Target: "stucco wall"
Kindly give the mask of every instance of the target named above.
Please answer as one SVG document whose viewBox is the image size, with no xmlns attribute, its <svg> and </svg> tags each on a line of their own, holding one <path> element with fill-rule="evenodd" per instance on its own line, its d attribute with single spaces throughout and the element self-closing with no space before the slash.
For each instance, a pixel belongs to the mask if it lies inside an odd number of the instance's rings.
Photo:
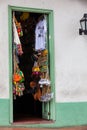
<svg viewBox="0 0 87 130">
<path fill-rule="evenodd" d="M 56 10 L 55 15 L 55 47 L 56 53 L 55 57 L 56 67 L 56 95 L 59 95 L 55 97 L 58 102 L 64 102 L 83 101 L 87 101 L 87 36 L 81 35 L 79 35 L 79 30 L 80 24 L 79 26 L 79 21 L 82 17 L 84 13 L 87 13 L 87 1 L 85 0 L 67 0 L 63 1 L 63 0 L 57 3 L 58 7 Z"/>
<path fill-rule="evenodd" d="M 0 13 L 1 11 L 0 20 L 0 98 L 4 98 L 8 99 L 9 97 L 9 61 L 8 57 L 9 53 L 8 30 L 8 5 L 25 7 L 36 8 L 50 9 L 54 11 L 54 27 L 55 55 L 55 76 L 56 98 L 56 102 L 62 102 L 87 101 L 87 36 L 81 35 L 83 36 L 80 36 L 78 31 L 80 26 L 78 21 L 82 18 L 83 14 L 87 12 L 87 0 L 35 0 L 14 0 L 16 1 L 10 0 L 2 0 L 4 1 L 0 1 Z"/>
</svg>

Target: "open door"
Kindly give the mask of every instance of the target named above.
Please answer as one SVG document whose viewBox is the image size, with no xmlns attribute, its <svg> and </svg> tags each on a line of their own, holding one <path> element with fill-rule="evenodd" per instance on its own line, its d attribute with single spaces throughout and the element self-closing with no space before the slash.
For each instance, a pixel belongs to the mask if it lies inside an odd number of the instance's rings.
<svg viewBox="0 0 87 130">
<path fill-rule="evenodd" d="M 10 34 L 9 34 L 11 39 L 12 55 L 11 63 L 12 69 L 11 69 L 12 82 L 11 97 L 12 95 L 11 103 L 13 103 L 11 109 L 11 122 L 15 122 L 19 119 L 25 118 L 26 117 L 30 119 L 31 117 L 34 119 L 40 117 L 38 118 L 49 120 L 55 120 L 53 111 L 54 112 L 55 111 L 54 106 L 54 88 L 53 90 L 54 84 L 54 78 L 53 73 L 54 69 L 53 54 L 51 53 L 53 48 L 53 40 L 51 36 L 52 31 L 52 11 L 44 10 L 26 9 L 26 12 L 23 7 L 22 9 L 15 7 L 11 7 L 9 8 L 10 12 L 11 22 L 12 28 L 10 25 L 10 27 L 12 34 L 12 39 Z"/>
<path fill-rule="evenodd" d="M 50 105 L 49 107 L 49 102 L 45 102 L 47 103 L 43 103 L 42 106 L 42 118 L 44 119 L 48 119 L 49 121 L 50 117 L 50 107 L 49 109 Z"/>
</svg>

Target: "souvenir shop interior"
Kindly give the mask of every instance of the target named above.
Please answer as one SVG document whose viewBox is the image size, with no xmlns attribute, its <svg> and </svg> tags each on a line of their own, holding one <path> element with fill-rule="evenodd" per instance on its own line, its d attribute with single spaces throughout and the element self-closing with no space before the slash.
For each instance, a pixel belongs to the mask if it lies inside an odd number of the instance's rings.
<svg viewBox="0 0 87 130">
<path fill-rule="evenodd" d="M 12 14 L 12 40 L 12 48 L 13 62 L 12 60 L 13 66 L 13 118 L 14 122 L 17 122 L 18 120 L 22 120 L 25 118 L 31 117 L 33 118 L 37 117 L 42 119 L 42 106 L 43 102 L 50 102 L 53 97 L 53 93 L 51 91 L 51 85 L 49 67 L 50 69 L 49 58 L 49 53 L 48 48 L 49 44 L 47 36 L 48 34 L 47 28 L 48 30 L 47 20 L 47 16 L 46 14 L 26 12 L 17 11 L 13 11 Z"/>
</svg>

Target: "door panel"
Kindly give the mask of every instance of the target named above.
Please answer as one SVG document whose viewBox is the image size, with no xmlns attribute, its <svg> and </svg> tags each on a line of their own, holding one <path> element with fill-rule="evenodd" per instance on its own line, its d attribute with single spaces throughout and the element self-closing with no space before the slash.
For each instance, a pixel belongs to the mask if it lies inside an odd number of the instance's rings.
<svg viewBox="0 0 87 130">
<path fill-rule="evenodd" d="M 49 119 L 50 115 L 50 111 L 49 102 L 43 102 L 42 105 L 42 118 L 44 119 L 48 119 L 49 121 L 50 117 Z"/>
<path fill-rule="evenodd" d="M 42 118 L 44 119 L 48 119 L 49 121 L 50 117 L 50 102 L 49 101 L 47 102 L 43 102 L 42 105 Z M 48 51 L 48 59 L 47 57 L 48 61 L 46 62 L 48 62 L 48 66 L 50 66 L 50 60 L 49 62 L 50 57 L 49 59 L 50 56 L 49 51 L 49 23 L 48 16 L 50 15 L 45 15 L 46 22 L 47 24 L 47 28 L 46 41 L 46 47 Z M 47 72 L 50 78 L 49 71 L 50 69 L 48 67 L 48 72 Z"/>
</svg>

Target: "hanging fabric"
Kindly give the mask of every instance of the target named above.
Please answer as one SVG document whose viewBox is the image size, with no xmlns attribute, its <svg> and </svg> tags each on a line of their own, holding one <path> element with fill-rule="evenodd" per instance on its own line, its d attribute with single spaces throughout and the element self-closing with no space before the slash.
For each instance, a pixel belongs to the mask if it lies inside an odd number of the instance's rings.
<svg viewBox="0 0 87 130">
<path fill-rule="evenodd" d="M 13 18 L 13 35 L 14 39 L 13 37 L 14 41 L 13 40 L 14 44 L 16 44 L 17 51 L 18 55 L 22 55 L 23 53 L 21 42 L 19 37 L 18 32 L 17 30 L 15 20 L 16 22 L 15 18 L 16 19 L 14 15 Z"/>
<path fill-rule="evenodd" d="M 36 26 L 35 33 L 35 48 L 36 52 L 38 50 L 44 50 L 46 47 L 46 41 L 47 27 L 47 22 L 45 17 L 43 15 L 43 18 L 39 19 L 39 21 Z"/>
<path fill-rule="evenodd" d="M 21 44 L 18 34 L 15 22 L 15 16 L 13 16 L 13 31 L 14 43 L 17 44 Z"/>
</svg>

